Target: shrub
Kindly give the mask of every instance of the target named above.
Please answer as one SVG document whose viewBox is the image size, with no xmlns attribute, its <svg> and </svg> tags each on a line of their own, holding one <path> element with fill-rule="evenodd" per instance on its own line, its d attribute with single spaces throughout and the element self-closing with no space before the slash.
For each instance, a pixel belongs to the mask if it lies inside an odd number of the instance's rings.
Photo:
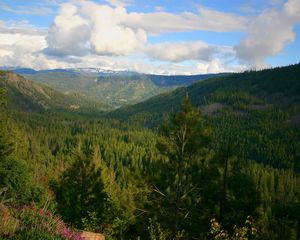
<svg viewBox="0 0 300 240">
<path fill-rule="evenodd" d="M 80 234 L 74 231 L 70 228 L 60 219 L 54 215 L 50 212 L 43 209 L 38 209 L 33 206 L 28 206 L 24 206 L 15 208 L 14 211 L 15 218 L 17 218 L 20 222 L 20 226 L 17 236 L 16 234 L 17 239 L 57 239 L 78 240 L 82 240 Z M 45 236 L 38 238 L 29 238 L 35 234 L 38 236 Z M 22 235 L 25 238 L 21 238 Z M 28 238 L 25 237 L 28 236 Z"/>
<path fill-rule="evenodd" d="M 167 240 L 169 237 L 169 232 L 166 231 L 161 228 L 160 224 L 156 222 L 151 219 L 149 219 L 149 224 L 148 228 L 149 234 L 149 239 L 152 240 Z"/>
<path fill-rule="evenodd" d="M 51 234 L 47 232 L 43 231 L 36 230 L 32 229 L 24 232 L 20 232 L 11 238 L 9 239 L 14 240 L 42 240 L 40 239 L 47 240 L 62 240 L 65 239 L 59 236 L 54 236 Z"/>
<path fill-rule="evenodd" d="M 257 230 L 254 225 L 254 221 L 252 217 L 248 216 L 244 226 L 240 227 L 234 226 L 233 233 L 231 234 L 226 230 L 222 229 L 221 225 L 217 222 L 215 218 L 214 217 L 211 221 L 211 227 L 210 236 L 211 234 L 213 240 L 251 240 L 256 239 L 257 235 Z"/>
<path fill-rule="evenodd" d="M 8 199 L 13 199 L 17 203 L 23 203 L 27 200 L 30 195 L 30 187 L 29 183 L 31 182 L 29 171 L 27 167 L 23 162 L 16 160 L 12 158 L 5 158 L 0 160 L 0 188 L 6 188 L 5 197 Z"/>
<path fill-rule="evenodd" d="M 1 218 L 0 225 L 0 236 L 12 236 L 17 230 L 19 225 L 19 221 L 11 216 L 9 209 L 4 205 L 5 204 L 0 203 L 0 220 Z"/>
</svg>

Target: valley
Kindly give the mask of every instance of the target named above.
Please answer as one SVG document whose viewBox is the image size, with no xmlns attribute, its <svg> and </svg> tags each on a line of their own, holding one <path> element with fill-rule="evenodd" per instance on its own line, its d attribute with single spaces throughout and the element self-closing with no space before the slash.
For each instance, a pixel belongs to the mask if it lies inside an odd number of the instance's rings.
<svg viewBox="0 0 300 240">
<path fill-rule="evenodd" d="M 35 71 L 31 69 L 15 69 L 14 71 L 20 74 L 26 78 L 35 82 L 44 84 L 58 91 L 68 94 L 79 94 L 96 102 L 102 103 L 114 108 L 119 108 L 120 106 L 133 104 L 147 99 L 160 93 L 167 92 L 172 90 L 179 86 L 186 86 L 196 81 L 207 79 L 219 75 L 217 74 L 210 74 L 186 76 L 165 76 L 145 74 L 125 71 L 108 71 L 90 68 L 91 69 L 61 69 L 41 71 Z"/>
</svg>

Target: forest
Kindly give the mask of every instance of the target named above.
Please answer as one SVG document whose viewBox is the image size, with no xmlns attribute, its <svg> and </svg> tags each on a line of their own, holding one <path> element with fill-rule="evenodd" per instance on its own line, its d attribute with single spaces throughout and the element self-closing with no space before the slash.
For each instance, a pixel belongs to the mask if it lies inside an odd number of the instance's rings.
<svg viewBox="0 0 300 240">
<path fill-rule="evenodd" d="M 260 71 L 251 71 L 208 79 L 159 95 L 137 104 L 120 108 L 111 112 L 98 112 L 90 108 L 81 112 L 61 107 L 45 109 L 28 107 L 22 108 L 24 92 L 14 92 L 6 85 L 0 85 L 0 239 L 24 240 L 29 239 L 83 239 L 79 233 L 86 231 L 100 233 L 110 240 L 176 240 L 283 239 L 300 240 L 300 134 L 298 121 L 300 106 L 300 64 L 291 66 Z M 0 76 L 3 82 L 5 77 L 4 71 Z M 12 95 L 16 101 L 11 105 Z"/>
</svg>

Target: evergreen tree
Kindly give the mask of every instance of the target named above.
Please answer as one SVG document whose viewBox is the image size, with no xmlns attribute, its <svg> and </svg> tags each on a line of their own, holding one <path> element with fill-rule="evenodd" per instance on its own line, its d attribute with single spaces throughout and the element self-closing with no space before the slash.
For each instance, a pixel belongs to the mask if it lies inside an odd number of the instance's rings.
<svg viewBox="0 0 300 240">
<path fill-rule="evenodd" d="M 101 177 L 101 170 L 95 162 L 93 162 L 92 153 L 91 149 L 89 147 L 90 142 L 86 141 L 83 149 L 84 155 L 82 152 L 76 156 L 77 158 L 73 164 L 65 171 L 58 182 L 52 182 L 52 188 L 54 192 L 57 203 L 57 207 L 58 211 L 64 220 L 73 224 L 80 229 L 84 228 L 84 222 L 91 217 L 94 219 L 100 219 L 103 213 L 103 209 L 106 201 L 106 195 L 103 190 L 104 186 Z"/>
<path fill-rule="evenodd" d="M 0 161 L 13 153 L 14 147 L 13 141 L 9 132 L 9 126 L 12 124 L 10 124 L 4 108 L 6 103 L 5 98 L 5 91 L 4 89 L 0 89 Z"/>
<path fill-rule="evenodd" d="M 155 192 L 157 193 L 161 215 L 160 217 L 165 220 L 164 225 L 171 233 L 170 239 L 180 239 L 184 233 L 186 226 L 190 220 L 190 216 L 195 207 L 200 203 L 200 198 L 199 194 L 201 187 L 199 182 L 193 182 L 193 176 L 192 172 L 199 172 L 195 169 L 200 166 L 199 159 L 205 159 L 207 152 L 205 151 L 209 138 L 209 130 L 203 127 L 203 122 L 200 113 L 193 109 L 189 100 L 188 95 L 186 95 L 182 103 L 181 111 L 171 116 L 170 121 L 162 126 L 157 146 L 161 153 L 167 157 L 167 161 L 163 170 L 159 188 L 156 186 Z"/>
<path fill-rule="evenodd" d="M 298 203 L 289 202 L 288 204 L 275 204 L 273 207 L 274 215 L 281 221 L 295 229 L 296 234 L 295 238 L 296 240 L 300 240 L 300 205 L 299 201 Z"/>
</svg>

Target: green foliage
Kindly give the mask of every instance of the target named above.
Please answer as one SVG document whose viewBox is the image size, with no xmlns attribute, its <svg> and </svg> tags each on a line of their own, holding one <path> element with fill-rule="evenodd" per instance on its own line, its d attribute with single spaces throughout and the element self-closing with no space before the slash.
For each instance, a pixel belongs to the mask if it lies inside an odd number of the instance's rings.
<svg viewBox="0 0 300 240">
<path fill-rule="evenodd" d="M 19 227 L 19 221 L 11 215 L 9 208 L 6 206 L 1 202 L 0 203 L 0 220 L 1 218 L 0 225 L 0 240 L 2 235 L 8 237 L 13 236 L 18 229 Z"/>
<path fill-rule="evenodd" d="M 218 79 L 213 79 L 155 97 L 145 103 L 120 109 L 109 116 L 118 116 L 123 119 L 130 117 L 130 122 L 121 122 L 98 114 L 60 111 L 32 112 L 14 111 L 2 108 L 0 130 L 0 152 L 1 186 L 7 189 L 8 200 L 13 204 L 20 202 L 34 202 L 40 206 L 46 204 L 63 216 L 69 223 L 88 230 L 104 231 L 109 239 L 149 239 L 149 234 L 151 239 L 206 239 L 210 227 L 208 223 L 212 216 L 216 216 L 226 230 L 229 238 L 235 232 L 245 237 L 243 227 L 234 228 L 234 225 L 244 226 L 244 219 L 249 215 L 254 216 L 260 239 L 296 239 L 300 234 L 298 205 L 300 201 L 300 161 L 300 136 L 297 126 L 291 124 L 293 116 L 299 114 L 299 91 L 294 91 L 298 86 L 299 65 L 271 70 L 235 74 Z M 19 88 L 14 88 L 16 95 L 9 95 L 8 101 L 18 105 L 20 100 L 28 104 Z M 157 133 L 156 127 L 169 112 L 174 112 Z M 184 105 L 179 104 L 188 90 L 192 105 L 185 99 Z M 54 180 L 52 187 L 55 194 L 49 189 L 49 180 Z M 27 87 L 38 87 L 27 82 Z M 32 98 L 27 95 L 28 101 L 32 103 Z M 150 125 L 153 130 L 143 128 Z M 6 93 L 11 94 L 9 86 Z M 5 101 L 2 95 L 0 103 Z M 91 204 L 79 204 L 86 201 Z M 149 218 L 153 219 L 149 226 Z M 29 226 L 26 231 L 33 230 Z"/>
<path fill-rule="evenodd" d="M 16 151 L 19 150 L 18 145 L 16 142 L 17 138 L 17 131 L 7 115 L 6 111 L 1 106 L 0 113 L 0 189 L 5 189 L 5 197 L 10 200 L 16 203 L 27 203 L 33 201 L 40 202 L 43 197 L 43 193 L 37 185 L 32 182 L 31 173 L 26 163 L 18 158 Z M 2 90 L 0 90 L 0 102 L 4 102 L 4 95 L 1 95 Z"/>
<path fill-rule="evenodd" d="M 191 104 L 187 96 L 185 98 L 180 112 L 171 116 L 171 121 L 162 126 L 160 133 L 160 138 L 158 143 L 158 147 L 161 152 L 169 157 L 173 164 L 182 161 L 187 161 L 192 158 L 196 155 L 201 151 L 203 147 L 207 145 L 208 141 L 209 130 L 201 128 L 201 118 L 199 113 L 193 109 Z M 179 163 L 184 165 L 186 163 Z"/>
<path fill-rule="evenodd" d="M 106 199 L 106 195 L 103 191 L 104 187 L 101 177 L 101 171 L 97 165 L 92 161 L 91 157 L 92 155 L 88 146 L 83 150 L 83 154 L 78 155 L 74 163 L 64 172 L 59 181 L 52 184 L 52 188 L 55 194 L 55 198 L 57 202 L 57 207 L 58 211 L 63 218 L 63 219 L 79 228 L 83 228 L 85 223 L 92 217 L 91 221 L 96 215 L 99 220 L 102 217 L 103 209 Z M 92 230 L 98 230 L 97 228 Z"/>
<path fill-rule="evenodd" d="M 47 240 L 63 240 L 64 238 L 58 236 L 54 236 L 47 232 L 38 230 L 31 230 L 27 231 L 21 232 L 10 238 L 8 239 L 15 240 L 42 240 L 40 239 Z"/>
<path fill-rule="evenodd" d="M 159 223 L 156 222 L 151 219 L 149 219 L 149 225 L 148 229 L 149 233 L 149 240 L 168 240 L 170 234 L 162 229 Z"/>
<path fill-rule="evenodd" d="M 225 225 L 228 226 L 236 224 L 242 224 L 245 218 L 250 214 L 258 218 L 258 209 L 261 203 L 261 197 L 259 192 L 256 188 L 253 178 L 248 174 L 245 171 L 246 166 L 243 166 L 242 161 L 235 160 L 231 159 L 232 163 L 230 163 L 230 170 L 227 177 L 228 177 L 226 184 L 227 184 L 227 188 L 225 192 L 225 196 L 221 196 L 224 200 L 224 212 L 220 218 Z"/>
<path fill-rule="evenodd" d="M 22 234 L 26 235 L 27 233 L 30 234 L 33 232 L 41 233 L 42 235 L 43 231 L 47 236 L 47 233 L 52 235 L 56 234 L 59 222 L 59 219 L 55 218 L 51 213 L 47 212 L 43 209 L 37 209 L 36 207 L 22 206 L 14 209 L 13 210 L 13 214 L 15 218 L 19 220 L 20 224 L 19 230 Z"/>
<path fill-rule="evenodd" d="M 25 77 L 38 83 L 44 84 L 58 91 L 65 92 L 82 96 L 89 96 L 90 101 L 105 103 L 106 109 L 111 108 L 137 103 L 144 100 L 161 93 L 169 91 L 179 86 L 185 86 L 197 81 L 207 79 L 216 75 L 214 74 L 209 74 L 194 76 L 169 76 L 153 75 L 125 72 L 106 74 L 99 74 L 96 72 L 87 73 L 69 70 L 69 71 L 48 71 L 35 72 L 32 74 L 29 73 L 21 74 Z"/>
<path fill-rule="evenodd" d="M 24 239 L 21 237 L 26 237 L 26 239 L 35 234 L 37 237 L 37 239 L 43 239 L 44 236 L 46 240 L 47 239 L 55 239 L 78 240 L 82 240 L 80 233 L 78 233 L 69 228 L 61 219 L 56 216 L 50 211 L 43 208 L 37 208 L 34 206 L 21 205 L 23 206 L 14 206 L 10 207 L 13 216 L 18 222 L 18 228 L 14 236 L 13 234 L 13 239 Z"/>
<path fill-rule="evenodd" d="M 202 193 L 201 194 L 202 183 L 199 177 L 204 169 L 203 163 L 209 156 L 207 148 L 209 140 L 210 129 L 204 127 L 199 113 L 193 109 L 189 101 L 188 96 L 186 96 L 182 105 L 181 111 L 171 117 L 170 121 L 163 126 L 160 132 L 157 146 L 161 153 L 167 157 L 164 168 L 157 183 L 155 181 L 155 189 L 156 195 L 154 195 L 155 201 L 159 209 L 155 210 L 160 213 L 158 218 L 162 223 L 164 228 L 171 230 L 171 239 L 180 239 L 177 233 L 184 233 L 192 225 L 195 218 L 190 217 L 201 203 Z"/>
<path fill-rule="evenodd" d="M 172 92 L 167 93 L 156 96 L 148 100 L 135 105 L 121 108 L 114 111 L 109 115 L 116 118 L 129 120 L 133 120 L 144 124 L 146 122 L 147 126 L 156 127 L 159 125 L 165 114 L 180 110 L 180 103 L 186 92 L 188 92 L 191 102 L 195 106 L 206 106 L 216 102 L 224 104 L 226 108 L 245 111 L 258 109 L 259 110 L 275 107 L 275 109 L 280 107 L 285 110 L 291 110 L 299 112 L 299 98 L 300 86 L 299 82 L 300 64 L 260 71 L 253 71 L 233 74 L 227 76 L 209 79 L 205 81 L 199 81 L 185 88 L 180 88 L 176 89 Z"/>
<path fill-rule="evenodd" d="M 115 240 L 120 239 L 120 240 L 124 239 L 123 233 L 127 230 L 128 224 L 127 222 L 117 217 L 118 218 L 113 219 L 113 221 L 109 226 L 109 227 L 105 229 L 105 234 L 108 238 L 110 240 Z"/>
<path fill-rule="evenodd" d="M 14 149 L 14 144 L 11 136 L 9 133 L 9 126 L 12 124 L 10 124 L 5 111 L 4 108 L 6 104 L 5 97 L 5 93 L 6 93 L 4 89 L 0 88 L 0 159 L 2 159 L 9 156 L 13 153 Z"/>
<path fill-rule="evenodd" d="M 133 225 L 137 223 L 137 216 L 144 212 L 136 209 L 142 209 L 143 205 L 147 198 L 148 190 L 144 183 L 139 183 L 139 186 L 136 186 L 130 183 L 130 186 L 122 186 L 122 182 L 118 183 L 115 172 L 102 163 L 102 176 L 105 187 L 105 192 L 107 193 L 108 199 L 107 203 L 104 208 L 104 216 L 101 221 L 106 223 L 106 227 L 105 231 L 106 235 L 112 238 L 121 239 L 124 237 L 124 233 Z M 138 184 L 139 181 L 136 180 Z"/>
<path fill-rule="evenodd" d="M 25 164 L 11 158 L 5 158 L 0 161 L 0 188 L 5 188 L 7 189 L 6 194 L 6 198 L 10 199 L 11 198 L 16 200 L 19 202 L 23 202 L 27 200 L 30 196 L 31 187 L 29 183 L 30 183 L 30 177 L 29 172 L 26 165 Z"/>
<path fill-rule="evenodd" d="M 21 76 L 11 72 L 1 72 L 0 77 L 0 87 L 5 88 L 7 92 L 8 104 L 9 109 L 15 109 L 25 111 L 37 111 L 42 112 L 46 110 L 53 109 L 61 109 L 73 111 L 93 111 L 106 110 L 110 108 L 106 104 L 102 104 L 91 100 L 83 95 L 77 94 L 65 94 L 51 88 L 34 82 L 26 79 Z"/>
<path fill-rule="evenodd" d="M 227 230 L 222 229 L 221 225 L 214 219 L 211 220 L 211 229 L 210 231 L 211 239 L 218 240 L 250 240 L 257 239 L 258 236 L 256 227 L 255 227 L 253 219 L 251 216 L 248 216 L 246 221 L 245 222 L 244 226 L 241 227 L 235 226 L 231 235 Z"/>
</svg>

